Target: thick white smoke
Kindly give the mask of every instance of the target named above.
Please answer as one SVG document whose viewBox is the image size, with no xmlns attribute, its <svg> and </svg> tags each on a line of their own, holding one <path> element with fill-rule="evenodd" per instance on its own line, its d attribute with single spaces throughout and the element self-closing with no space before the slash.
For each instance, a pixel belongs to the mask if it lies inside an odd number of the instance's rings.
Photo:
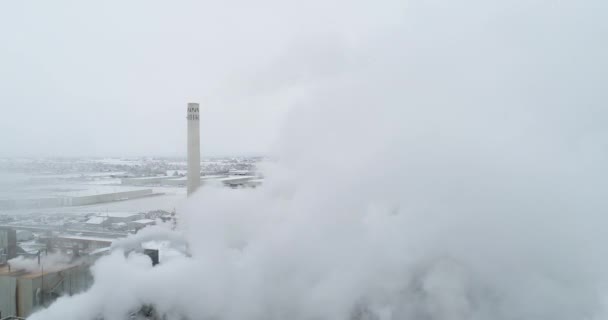
<svg viewBox="0 0 608 320">
<path fill-rule="evenodd" d="M 120 250 L 100 260 L 93 268 L 95 283 L 89 292 L 60 300 L 30 319 L 121 319 L 144 304 L 152 304 L 170 319 L 477 319 L 605 319 L 608 290 L 607 175 L 607 91 L 601 89 L 608 73 L 607 48 L 602 36 L 607 30 L 604 4 L 598 1 L 469 1 L 457 2 L 436 1 L 410 1 L 398 24 L 387 23 L 369 33 L 336 33 L 336 39 L 306 42 L 296 55 L 298 63 L 265 67 L 258 72 L 264 95 L 294 104 L 277 147 L 278 162 L 266 168 L 266 185 L 254 190 L 203 188 L 180 209 L 180 230 L 188 241 L 192 257 L 174 258 L 153 268 L 145 257 L 135 254 L 125 258 Z"/>
<path fill-rule="evenodd" d="M 71 264 L 76 265 L 81 261 L 74 260 L 69 256 L 54 253 L 50 254 L 41 253 L 39 258 L 37 257 L 26 257 L 20 256 L 16 258 L 9 260 L 8 263 L 12 269 L 17 270 L 25 270 L 29 272 L 35 272 L 50 271 L 55 270 L 59 268 L 63 268 L 67 265 Z"/>
</svg>

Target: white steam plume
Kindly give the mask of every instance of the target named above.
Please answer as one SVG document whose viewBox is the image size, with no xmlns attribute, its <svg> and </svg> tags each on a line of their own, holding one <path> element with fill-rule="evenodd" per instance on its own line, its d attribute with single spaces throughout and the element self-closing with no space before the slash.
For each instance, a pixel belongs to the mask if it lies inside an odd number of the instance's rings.
<svg viewBox="0 0 608 320">
<path fill-rule="evenodd" d="M 40 253 L 40 257 L 29 257 L 19 256 L 8 261 L 9 264 L 12 270 L 24 270 L 30 272 L 35 272 L 50 271 L 65 267 L 67 265 L 77 265 L 82 261 L 73 260 L 71 256 L 67 256 L 62 254 L 52 253 L 48 254 Z"/>
<path fill-rule="evenodd" d="M 154 268 L 138 254 L 125 258 L 121 251 L 101 259 L 92 269 L 96 281 L 89 292 L 60 300 L 30 319 L 120 319 L 143 304 L 152 304 L 170 319 L 427 319 L 431 320 L 542 319 L 605 319 L 608 289 L 607 208 L 607 91 L 602 89 L 608 70 L 603 34 L 608 30 L 603 1 L 473 1 L 452 2 L 438 1 L 409 1 L 400 23 L 387 23 L 367 33 L 335 32 L 340 41 L 309 41 L 305 46 L 315 54 L 301 56 L 302 70 L 280 64 L 259 70 L 265 99 L 294 103 L 276 152 L 280 162 L 266 171 L 266 185 L 256 190 L 202 189 L 180 209 L 182 230 L 191 247 L 192 258 L 173 259 Z M 327 74 L 325 65 L 335 66 L 334 60 L 343 63 Z M 293 80 L 285 87 L 277 79 Z"/>
<path fill-rule="evenodd" d="M 126 251 L 140 249 L 143 243 L 151 241 L 164 241 L 169 242 L 173 246 L 181 248 L 187 246 L 187 241 L 180 232 L 171 231 L 171 223 L 164 223 L 157 221 L 159 224 L 155 226 L 150 226 L 140 230 L 139 232 L 134 235 L 113 242 L 111 248 L 115 250 L 119 248 Z"/>
</svg>

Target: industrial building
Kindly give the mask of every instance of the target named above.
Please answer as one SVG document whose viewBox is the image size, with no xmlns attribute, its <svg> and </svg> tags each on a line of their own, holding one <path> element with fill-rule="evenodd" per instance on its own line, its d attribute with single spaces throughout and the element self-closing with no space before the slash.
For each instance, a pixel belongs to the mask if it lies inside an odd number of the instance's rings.
<svg viewBox="0 0 608 320">
<path fill-rule="evenodd" d="M 32 270 L 18 269 L 12 268 L 9 263 L 0 267 L 0 318 L 10 316 L 27 317 L 33 312 L 40 308 L 46 307 L 60 296 L 65 295 L 72 295 L 85 290 L 92 284 L 92 278 L 90 274 L 88 264 L 83 263 L 81 264 L 68 264 L 61 266 L 53 266 L 48 269 L 44 269 L 44 264 L 41 264 Z"/>
<path fill-rule="evenodd" d="M 78 206 L 115 201 L 133 199 L 153 195 L 153 189 L 139 189 L 135 188 L 131 189 L 117 188 L 112 188 L 112 190 L 103 190 L 99 191 L 98 186 L 97 188 L 80 192 L 73 192 L 67 196 L 67 206 Z"/>
<path fill-rule="evenodd" d="M 42 208 L 49 208 L 54 207 L 67 206 L 69 202 L 68 197 L 43 197 L 39 198 L 35 197 L 30 198 L 12 199 L 0 199 L 0 209 L 8 210 L 11 209 L 19 209 Z"/>
<path fill-rule="evenodd" d="M 4 317 L 20 317 L 25 318 L 37 310 L 48 306 L 59 297 L 65 295 L 72 295 L 87 289 L 93 282 L 89 267 L 102 251 L 106 253 L 117 237 L 86 236 L 78 234 L 54 234 L 50 231 L 38 236 L 38 241 L 43 244 L 36 253 L 29 253 L 20 248 L 17 243 L 19 232 L 23 233 L 23 238 L 30 239 L 33 232 L 21 230 L 17 231 L 11 228 L 0 228 L 0 320 Z M 113 218 L 128 221 L 140 218 L 138 214 L 124 213 Z M 58 254 L 62 259 L 57 259 Z M 51 259 L 50 254 L 55 255 Z"/>
<path fill-rule="evenodd" d="M 44 193 L 48 190 L 34 190 L 30 192 L 34 194 L 24 197 L 20 197 L 20 195 L 9 195 L 4 199 L 0 194 L 0 209 L 8 210 L 13 209 L 54 208 L 52 207 L 79 206 L 132 199 L 155 195 L 152 189 L 146 188 L 121 187 L 107 186 L 96 186 L 93 188 L 89 187 L 81 190 L 61 191 L 52 192 L 52 195 L 40 196 L 36 196 L 37 193 Z M 71 189 L 68 186 L 54 186 L 49 188 L 58 190 Z"/>
<path fill-rule="evenodd" d="M 146 216 L 145 215 L 140 213 L 126 212 L 107 212 L 109 213 L 104 213 L 98 214 L 97 218 L 98 217 L 107 218 L 109 223 L 126 223 L 137 220 L 142 219 Z"/>
<path fill-rule="evenodd" d="M 56 250 L 75 255 L 79 255 L 82 253 L 88 253 L 103 248 L 110 247 L 115 239 L 113 238 L 73 235 L 57 235 L 59 236 L 47 237 L 41 237 L 41 240 L 47 242 L 47 247 Z"/>
<path fill-rule="evenodd" d="M 0 228 L 0 250 L 2 254 L 0 261 L 0 318 L 9 316 L 26 317 L 39 308 L 47 306 L 61 295 L 71 295 L 87 289 L 92 283 L 92 278 L 89 272 L 89 265 L 91 261 L 88 257 L 79 258 L 79 252 L 98 248 L 112 244 L 104 239 L 97 239 L 85 244 L 81 242 L 68 242 L 70 239 L 55 238 L 51 241 L 47 241 L 46 249 L 40 251 L 36 254 L 24 252 L 17 244 L 17 231 L 10 228 Z M 47 261 L 47 252 L 65 252 L 68 247 L 72 255 L 66 256 L 64 263 L 55 259 Z M 20 260 L 14 260 L 18 255 Z"/>
<path fill-rule="evenodd" d="M 16 257 L 17 253 L 17 233 L 14 229 L 6 228 L 0 228 L 0 264 L 4 263 L 12 258 Z"/>
<path fill-rule="evenodd" d="M 39 255 L 27 260 L 14 260 L 0 264 L 0 319 L 7 317 L 15 317 L 26 318 L 39 309 L 47 307 L 59 297 L 67 295 L 73 295 L 86 290 L 92 285 L 93 279 L 90 270 L 90 266 L 96 258 L 109 252 L 112 239 L 96 237 L 72 236 L 65 235 L 53 237 L 53 248 L 73 248 L 72 255 L 66 257 L 65 262 L 58 262 L 54 258 L 52 263 L 45 260 L 45 256 Z M 140 244 L 132 249 L 149 256 L 153 266 L 158 264 L 160 256 L 158 249 L 143 249 Z M 85 256 L 78 256 L 78 247 L 89 250 L 89 254 Z M 139 221 L 144 224 L 150 221 Z"/>
</svg>

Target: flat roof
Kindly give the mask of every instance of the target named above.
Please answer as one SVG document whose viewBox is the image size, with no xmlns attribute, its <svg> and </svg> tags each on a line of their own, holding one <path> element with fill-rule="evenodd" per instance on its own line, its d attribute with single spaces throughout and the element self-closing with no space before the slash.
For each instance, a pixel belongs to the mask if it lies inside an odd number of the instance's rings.
<svg viewBox="0 0 608 320">
<path fill-rule="evenodd" d="M 169 176 L 149 176 L 147 177 L 136 177 L 124 178 L 124 180 L 129 181 L 137 180 L 142 181 L 151 180 L 166 179 L 170 179 L 175 177 Z"/>
<path fill-rule="evenodd" d="M 100 224 L 104 223 L 107 219 L 106 217 L 99 216 L 97 217 L 93 217 L 89 219 L 84 223 L 88 224 Z"/>
<path fill-rule="evenodd" d="M 99 217 L 103 217 L 120 218 L 127 218 L 140 215 L 139 213 L 119 212 L 108 212 L 104 213 L 100 213 L 95 216 Z"/>
<path fill-rule="evenodd" d="M 200 176 L 201 181 L 202 180 L 219 179 L 229 177 L 225 175 L 208 175 L 206 176 Z M 174 181 L 187 181 L 188 177 L 186 176 L 184 177 L 173 177 L 170 179 L 167 180 Z"/>
<path fill-rule="evenodd" d="M 30 186 L 13 190 L 0 191 L 0 200 L 22 200 L 67 198 L 116 193 L 132 191 L 146 191 L 152 193 L 153 188 L 131 186 L 113 185 L 107 185 L 95 184 L 91 185 L 81 184 L 54 184 L 52 185 L 48 185 Z"/>
<path fill-rule="evenodd" d="M 239 181 L 243 180 L 244 181 L 254 179 L 258 177 L 254 176 L 230 176 L 225 178 L 220 179 L 218 180 L 224 182 L 235 181 Z"/>
<path fill-rule="evenodd" d="M 155 220 L 149 219 L 142 219 L 133 221 L 131 222 L 135 223 L 139 223 L 144 224 L 155 223 Z"/>
<path fill-rule="evenodd" d="M 223 178 L 228 176 L 225 175 L 204 175 L 199 178 L 204 179 L 218 179 Z"/>
<path fill-rule="evenodd" d="M 78 197 L 95 195 L 108 194 L 137 191 L 143 191 L 152 192 L 151 188 L 132 187 L 124 186 L 118 186 L 96 185 L 92 185 L 87 188 L 81 190 L 77 190 L 61 193 L 55 195 L 59 196 Z"/>
<path fill-rule="evenodd" d="M 173 181 L 186 181 L 187 179 L 187 177 L 173 177 L 169 179 L 166 180 Z"/>
</svg>

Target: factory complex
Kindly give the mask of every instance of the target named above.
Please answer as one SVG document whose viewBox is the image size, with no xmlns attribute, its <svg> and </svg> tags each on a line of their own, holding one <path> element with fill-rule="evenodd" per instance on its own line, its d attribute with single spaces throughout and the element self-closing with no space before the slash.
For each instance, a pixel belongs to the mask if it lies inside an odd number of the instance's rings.
<svg viewBox="0 0 608 320">
<path fill-rule="evenodd" d="M 61 159 L 25 160 L 0 159 L 0 170 L 8 168 L 11 175 L 0 177 L 0 320 L 26 318 L 36 311 L 47 307 L 59 297 L 73 295 L 88 289 L 95 281 L 89 269 L 98 258 L 110 252 L 121 240 L 145 228 L 159 224 L 174 229 L 178 221 L 175 206 L 203 186 L 217 186 L 233 188 L 255 188 L 263 183 L 263 178 L 255 171 L 256 158 L 236 158 L 200 159 L 199 103 L 188 103 L 187 108 L 187 162 L 160 159 L 87 159 L 68 161 Z M 124 251 L 126 255 L 134 250 L 149 256 L 152 266 L 160 263 L 159 248 L 144 248 L 143 243 Z M 141 308 L 147 314 L 152 306 L 145 306 Z M 187 243 L 182 254 L 188 254 Z"/>
<path fill-rule="evenodd" d="M 54 266 L 46 270 L 42 264 L 33 269 L 26 269 L 12 268 L 7 264 L 0 266 L 0 316 L 8 315 L 22 317 L 27 317 L 35 310 L 48 306 L 60 296 L 67 295 L 72 295 L 86 290 L 93 282 L 89 269 L 89 263 L 85 262 L 75 262 Z"/>
<path fill-rule="evenodd" d="M 100 238 L 59 236 L 55 237 L 47 236 L 41 236 L 37 239 L 40 244 L 39 249 L 31 253 L 20 246 L 24 241 L 20 241 L 18 235 L 19 231 L 13 228 L 0 227 L 0 318 L 7 316 L 26 317 L 36 310 L 47 306 L 61 296 L 76 294 L 89 288 L 93 281 L 89 268 L 98 256 L 94 253 L 101 248 L 108 248 L 116 238 Z"/>
<path fill-rule="evenodd" d="M 23 231 L 33 233 L 27 229 L 7 227 L 0 227 L 0 319 L 6 319 L 3 317 L 26 318 L 37 310 L 48 306 L 61 296 L 70 296 L 86 290 L 93 284 L 94 280 L 91 273 L 90 268 L 98 258 L 110 252 L 112 244 L 126 236 L 126 234 L 99 231 L 79 232 L 70 231 L 56 232 L 47 231 L 41 232 L 34 232 L 35 240 L 28 238 L 21 238 L 17 235 Z M 158 249 L 145 249 L 141 247 L 131 248 L 129 252 L 134 250 L 150 256 L 152 266 L 159 263 L 159 256 Z M 124 221 L 136 218 L 126 214 L 117 218 Z"/>
</svg>

